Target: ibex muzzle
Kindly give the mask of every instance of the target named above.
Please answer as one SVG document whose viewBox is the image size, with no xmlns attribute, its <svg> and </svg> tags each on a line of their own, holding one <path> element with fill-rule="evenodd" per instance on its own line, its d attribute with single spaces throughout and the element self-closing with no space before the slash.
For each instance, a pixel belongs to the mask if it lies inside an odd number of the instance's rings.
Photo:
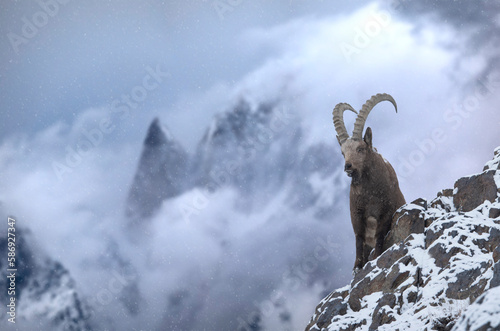
<svg viewBox="0 0 500 331">
<path fill-rule="evenodd" d="M 374 257 L 378 256 L 382 253 L 384 239 L 390 229 L 394 212 L 406 202 L 401 192 L 396 174 L 392 166 L 372 146 L 372 131 L 370 127 L 367 128 L 363 138 L 362 135 L 365 123 L 368 115 L 375 105 L 382 101 L 390 101 L 397 110 L 396 101 L 388 94 L 376 94 L 366 101 L 359 113 L 355 122 L 352 137 L 348 135 L 343 119 L 343 113 L 346 109 L 357 113 L 348 103 L 338 103 L 333 110 L 333 121 L 342 153 L 345 159 L 344 170 L 348 176 L 352 178 L 350 193 L 350 203 L 351 219 L 356 239 L 356 259 L 354 267 L 354 272 L 358 271 L 368 260 L 371 251 L 375 248 Z"/>
</svg>

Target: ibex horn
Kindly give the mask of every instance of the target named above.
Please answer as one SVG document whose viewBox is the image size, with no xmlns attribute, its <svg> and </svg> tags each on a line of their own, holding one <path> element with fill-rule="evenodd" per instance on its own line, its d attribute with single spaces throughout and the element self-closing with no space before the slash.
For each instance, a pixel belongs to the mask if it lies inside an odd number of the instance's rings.
<svg viewBox="0 0 500 331">
<path fill-rule="evenodd" d="M 337 137 L 339 141 L 340 145 L 341 144 L 346 140 L 350 137 L 349 136 L 345 127 L 344 121 L 343 118 L 343 112 L 346 110 L 350 110 L 357 114 L 358 114 L 357 111 L 352 108 L 353 107 L 346 103 L 339 103 L 334 107 L 333 112 L 333 121 L 335 129 L 337 133 Z"/>
</svg>

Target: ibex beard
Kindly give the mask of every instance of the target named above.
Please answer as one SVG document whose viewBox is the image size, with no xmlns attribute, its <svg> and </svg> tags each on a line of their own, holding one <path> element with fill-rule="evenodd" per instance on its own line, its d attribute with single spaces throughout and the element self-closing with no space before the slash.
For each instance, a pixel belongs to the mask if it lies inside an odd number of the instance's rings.
<svg viewBox="0 0 500 331">
<path fill-rule="evenodd" d="M 372 145 L 372 129 L 368 127 L 363 138 L 362 133 L 368 115 L 375 105 L 382 101 L 390 101 L 397 110 L 396 101 L 388 94 L 376 94 L 366 101 L 358 115 L 354 127 L 352 137 L 348 136 L 343 119 L 343 111 L 350 110 L 357 113 L 348 103 L 338 103 L 333 110 L 333 120 L 341 150 L 345 160 L 344 170 L 348 176 L 352 178 L 350 189 L 350 209 L 351 219 L 356 241 L 356 258 L 353 272 L 357 273 L 368 261 L 370 254 L 374 249 L 373 259 L 379 256 L 383 253 L 384 240 L 390 229 L 394 212 L 406 202 L 399 186 L 397 176 L 391 164 L 382 157 Z"/>
</svg>

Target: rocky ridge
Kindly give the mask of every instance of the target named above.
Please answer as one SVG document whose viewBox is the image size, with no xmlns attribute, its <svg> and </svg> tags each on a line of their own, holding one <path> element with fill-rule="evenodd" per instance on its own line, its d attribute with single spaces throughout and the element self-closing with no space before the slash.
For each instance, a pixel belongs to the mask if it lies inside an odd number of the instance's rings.
<svg viewBox="0 0 500 331">
<path fill-rule="evenodd" d="M 440 191 L 436 198 L 430 201 L 418 199 L 400 208 L 394 215 L 391 231 L 386 238 L 386 250 L 381 256 L 368 262 L 347 286 L 334 291 L 324 298 L 316 308 L 306 331 L 319 330 L 451 330 L 500 330 L 499 284 L 500 276 L 500 146 L 494 151 L 494 159 L 488 162 L 481 173 L 458 179 L 453 188 Z"/>
</svg>

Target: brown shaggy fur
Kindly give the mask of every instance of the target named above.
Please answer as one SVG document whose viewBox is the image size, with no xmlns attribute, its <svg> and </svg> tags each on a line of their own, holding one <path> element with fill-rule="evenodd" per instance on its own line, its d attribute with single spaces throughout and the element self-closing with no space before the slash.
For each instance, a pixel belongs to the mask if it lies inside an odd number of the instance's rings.
<svg viewBox="0 0 500 331">
<path fill-rule="evenodd" d="M 354 268 L 355 273 L 366 264 L 371 250 L 375 248 L 374 257 L 378 257 L 383 251 L 383 245 L 384 239 L 390 229 L 393 215 L 398 208 L 405 204 L 405 199 L 399 187 L 397 176 L 392 166 L 372 147 L 372 130 L 368 126 L 363 141 L 350 138 L 341 143 L 341 149 L 345 159 L 345 171 L 352 179 L 350 190 L 350 205 L 351 219 L 356 241 L 356 258 Z"/>
</svg>

